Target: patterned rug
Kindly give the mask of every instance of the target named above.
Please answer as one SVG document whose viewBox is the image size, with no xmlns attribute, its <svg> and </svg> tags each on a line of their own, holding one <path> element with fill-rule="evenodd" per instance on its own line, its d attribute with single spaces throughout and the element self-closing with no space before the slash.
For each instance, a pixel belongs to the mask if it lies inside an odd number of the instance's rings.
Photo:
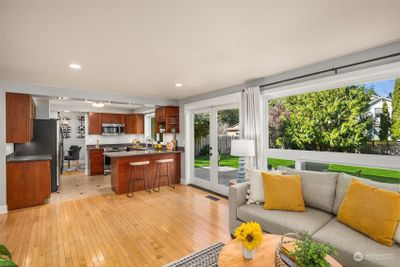
<svg viewBox="0 0 400 267">
<path fill-rule="evenodd" d="M 163 266 L 165 267 L 214 267 L 218 266 L 218 256 L 224 245 L 224 243 L 220 242 L 209 247 L 189 255 L 182 258 L 174 262 L 173 262 Z"/>
</svg>

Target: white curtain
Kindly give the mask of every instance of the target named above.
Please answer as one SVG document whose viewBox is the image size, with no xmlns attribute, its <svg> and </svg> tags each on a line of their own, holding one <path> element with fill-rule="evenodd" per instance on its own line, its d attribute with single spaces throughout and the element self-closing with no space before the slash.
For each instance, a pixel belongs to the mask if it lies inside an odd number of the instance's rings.
<svg viewBox="0 0 400 267">
<path fill-rule="evenodd" d="M 262 156 L 261 139 L 261 106 L 260 87 L 252 87 L 243 90 L 241 94 L 240 109 L 240 135 L 241 139 L 249 139 L 255 141 L 255 146 L 256 156 L 248 159 L 246 163 L 248 169 L 255 168 L 260 169 L 264 166 L 261 161 Z"/>
</svg>

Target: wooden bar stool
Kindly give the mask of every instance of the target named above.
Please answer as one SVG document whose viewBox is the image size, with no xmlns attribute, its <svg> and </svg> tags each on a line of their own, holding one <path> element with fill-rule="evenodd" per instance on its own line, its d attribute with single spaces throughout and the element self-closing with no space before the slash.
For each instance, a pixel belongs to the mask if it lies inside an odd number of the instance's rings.
<svg viewBox="0 0 400 267">
<path fill-rule="evenodd" d="M 156 160 L 156 174 L 154 182 L 153 191 L 158 192 L 160 191 L 160 178 L 166 176 L 168 179 L 168 186 L 169 186 L 174 189 L 175 189 L 175 185 L 174 183 L 170 181 L 170 178 L 173 182 L 170 172 L 170 168 L 173 166 L 171 166 L 174 161 L 174 159 L 159 159 L 161 160 Z M 161 172 L 164 165 L 167 173 L 162 174 Z M 156 183 L 158 179 L 158 188 L 156 191 Z"/>
<path fill-rule="evenodd" d="M 147 176 L 149 161 L 144 161 L 140 162 L 130 162 L 129 164 L 131 167 L 130 176 L 130 180 L 129 182 L 127 196 L 131 198 L 133 197 L 134 188 L 134 184 L 135 180 L 138 181 L 143 181 L 144 183 L 144 190 L 149 192 L 150 194 L 151 192 L 151 188 L 150 183 Z M 134 175 L 134 171 L 138 171 L 141 170 L 142 175 L 142 179 L 135 179 Z M 146 182 L 147 184 L 147 190 L 146 187 Z"/>
</svg>

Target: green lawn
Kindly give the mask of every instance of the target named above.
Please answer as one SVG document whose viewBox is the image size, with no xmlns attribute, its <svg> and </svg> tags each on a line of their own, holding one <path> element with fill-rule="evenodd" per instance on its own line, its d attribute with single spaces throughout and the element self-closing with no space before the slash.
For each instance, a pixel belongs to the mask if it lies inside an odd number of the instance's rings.
<svg viewBox="0 0 400 267">
<path fill-rule="evenodd" d="M 236 168 L 239 168 L 239 158 L 228 154 L 223 154 L 220 159 L 219 164 L 219 166 L 224 166 Z M 200 156 L 195 157 L 195 167 L 205 167 L 210 166 L 209 157 L 210 156 L 204 155 Z"/>
<path fill-rule="evenodd" d="M 338 172 L 342 172 L 354 175 L 361 170 L 360 177 L 382 182 L 400 183 L 400 170 L 392 170 L 373 168 L 344 165 L 334 164 L 329 164 L 329 171 Z M 235 168 L 239 168 L 238 157 L 231 156 L 228 154 L 223 154 L 219 162 L 219 166 L 226 166 Z M 294 161 L 285 159 L 273 158 L 268 158 L 268 165 L 272 165 L 272 168 L 276 168 L 279 166 L 294 167 Z M 195 167 L 204 167 L 209 166 L 209 156 L 199 156 L 195 158 Z"/>
</svg>

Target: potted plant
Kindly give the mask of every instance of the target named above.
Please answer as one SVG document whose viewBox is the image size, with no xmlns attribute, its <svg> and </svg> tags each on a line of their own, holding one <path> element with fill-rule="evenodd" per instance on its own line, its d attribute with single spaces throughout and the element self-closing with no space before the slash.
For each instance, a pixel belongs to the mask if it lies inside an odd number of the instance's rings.
<svg viewBox="0 0 400 267">
<path fill-rule="evenodd" d="M 327 261 L 326 257 L 329 255 L 336 255 L 336 250 L 329 244 L 319 243 L 313 240 L 310 235 L 306 232 L 299 233 L 299 239 L 296 240 L 293 251 L 288 254 L 295 262 L 297 266 L 302 267 L 327 267 L 332 265 Z"/>
<path fill-rule="evenodd" d="M 7 248 L 3 245 L 0 244 L 0 266 L 3 267 L 17 267 L 18 265 L 13 262 L 12 259 L 11 254 Z"/>
<path fill-rule="evenodd" d="M 249 222 L 241 224 L 236 230 L 235 229 L 234 236 L 242 243 L 243 249 L 242 248 L 243 257 L 246 259 L 252 259 L 254 256 L 254 250 L 258 247 L 259 247 L 263 240 L 263 237 L 261 228 L 259 224 L 254 222 Z"/>
</svg>

